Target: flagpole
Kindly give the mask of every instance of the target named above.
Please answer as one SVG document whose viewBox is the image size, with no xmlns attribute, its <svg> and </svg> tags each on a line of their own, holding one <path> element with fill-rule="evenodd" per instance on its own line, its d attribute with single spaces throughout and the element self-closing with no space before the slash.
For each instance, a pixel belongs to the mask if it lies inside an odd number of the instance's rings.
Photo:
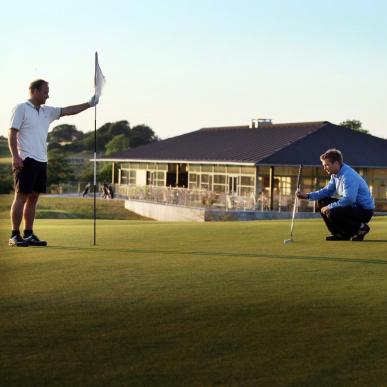
<svg viewBox="0 0 387 387">
<path fill-rule="evenodd" d="M 94 234 L 93 232 L 94 240 L 94 247 L 96 244 L 96 192 L 97 188 L 96 175 L 96 164 L 97 142 L 96 124 L 97 114 L 97 105 L 95 105 L 94 108 L 94 161 L 94 199 L 93 208 L 94 230 Z M 97 71 L 98 55 L 96 51 L 95 56 L 95 75 L 94 80 L 95 92 L 96 94 L 96 81 L 97 83 L 96 77 Z"/>
</svg>

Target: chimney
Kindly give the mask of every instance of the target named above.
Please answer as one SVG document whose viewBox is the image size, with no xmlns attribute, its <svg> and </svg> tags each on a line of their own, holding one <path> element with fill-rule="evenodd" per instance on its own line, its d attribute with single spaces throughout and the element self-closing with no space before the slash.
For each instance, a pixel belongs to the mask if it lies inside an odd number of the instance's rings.
<svg viewBox="0 0 387 387">
<path fill-rule="evenodd" d="M 272 123 L 272 119 L 262 118 L 253 118 L 252 120 L 251 118 L 251 123 L 249 124 L 249 128 L 254 129 L 254 128 L 258 128 L 265 125 L 271 125 Z"/>
<path fill-rule="evenodd" d="M 249 128 L 252 129 L 256 128 L 258 127 L 258 123 L 257 119 L 251 119 L 251 121 L 249 125 Z"/>
</svg>

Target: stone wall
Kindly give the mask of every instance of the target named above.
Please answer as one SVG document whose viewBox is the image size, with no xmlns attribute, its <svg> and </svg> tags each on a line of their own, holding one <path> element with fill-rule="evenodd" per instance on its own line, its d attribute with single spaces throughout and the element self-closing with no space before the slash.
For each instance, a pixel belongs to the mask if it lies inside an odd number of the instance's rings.
<svg viewBox="0 0 387 387">
<path fill-rule="evenodd" d="M 255 211 L 221 210 L 215 209 L 195 208 L 182 206 L 170 205 L 166 205 L 158 203 L 132 200 L 125 200 L 125 208 L 139 214 L 156 220 L 165 221 L 194 221 L 198 222 L 211 221 L 239 221 L 260 220 L 283 219 L 291 219 L 292 212 L 285 212 L 265 211 L 266 212 Z M 317 213 L 305 212 L 300 212 L 296 214 L 296 218 L 315 218 L 321 216 Z"/>
</svg>

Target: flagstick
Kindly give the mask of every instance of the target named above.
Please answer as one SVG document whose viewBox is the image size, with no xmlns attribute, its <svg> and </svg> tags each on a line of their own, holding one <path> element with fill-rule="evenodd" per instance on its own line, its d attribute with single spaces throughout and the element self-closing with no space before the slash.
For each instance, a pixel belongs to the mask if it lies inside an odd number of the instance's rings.
<svg viewBox="0 0 387 387">
<path fill-rule="evenodd" d="M 96 128 L 97 111 L 97 107 L 95 104 L 94 109 L 95 116 L 94 123 L 94 201 L 93 208 L 94 228 L 94 247 L 96 244 L 96 192 L 97 188 L 96 175 L 96 160 L 97 144 L 96 139 L 97 141 Z M 95 77 L 94 81 L 95 85 L 95 90 L 96 88 L 96 83 L 97 63 L 97 51 L 95 54 Z"/>
<path fill-rule="evenodd" d="M 96 205 L 97 183 L 96 159 L 97 149 L 97 123 L 96 125 L 97 117 L 97 103 L 95 103 L 94 108 L 95 117 L 94 122 L 94 245 L 96 245 Z M 100 97 L 105 80 L 101 70 L 98 63 L 98 54 L 99 53 L 95 52 L 95 67 L 94 84 L 95 92 L 94 97 L 95 99 L 94 103 Z"/>
<path fill-rule="evenodd" d="M 97 188 L 96 177 L 96 134 L 96 112 L 97 110 L 95 105 L 95 119 L 94 142 L 94 212 L 94 247 L 96 244 L 96 192 Z"/>
</svg>

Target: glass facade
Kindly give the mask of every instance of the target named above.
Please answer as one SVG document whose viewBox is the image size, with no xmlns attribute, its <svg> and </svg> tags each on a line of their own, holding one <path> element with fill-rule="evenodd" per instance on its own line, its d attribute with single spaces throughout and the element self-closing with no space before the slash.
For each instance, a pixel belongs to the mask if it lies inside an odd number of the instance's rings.
<svg viewBox="0 0 387 387">
<path fill-rule="evenodd" d="M 132 186 L 139 185 L 139 179 L 143 179 L 143 184 L 160 187 L 172 187 L 177 186 L 194 190 L 198 190 L 233 196 L 248 197 L 254 197 L 256 201 L 256 208 L 262 210 L 270 209 L 281 211 L 291 211 L 294 201 L 294 194 L 297 184 L 298 166 L 258 166 L 211 164 L 206 163 L 198 164 L 127 162 L 122 164 L 119 173 L 119 184 Z M 358 173 L 363 176 L 369 186 L 376 203 L 376 211 L 387 211 L 387 169 L 377 169 L 357 168 Z M 329 177 L 321 167 L 304 167 L 300 184 L 303 191 L 308 192 L 317 190 L 325 186 L 329 182 Z M 300 201 L 300 211 L 314 211 L 314 202 Z"/>
<path fill-rule="evenodd" d="M 361 168 L 357 169 L 358 173 L 365 179 L 370 188 L 372 195 L 375 199 L 376 211 L 387 211 L 387 169 L 375 169 Z"/>
<path fill-rule="evenodd" d="M 291 210 L 294 202 L 294 193 L 297 187 L 297 182 L 299 167 L 294 166 L 276 166 L 272 168 L 273 180 L 271 187 L 271 168 L 267 166 L 259 166 L 257 169 L 257 207 L 263 210 L 268 210 L 271 205 L 272 210 L 287 211 Z M 308 192 L 320 189 L 328 183 L 329 179 L 321 167 L 304 167 L 302 173 L 300 184 L 301 190 Z M 300 210 L 307 211 L 314 211 L 314 202 L 300 201 Z M 273 196 L 271 201 L 271 192 L 273 192 Z"/>
</svg>

